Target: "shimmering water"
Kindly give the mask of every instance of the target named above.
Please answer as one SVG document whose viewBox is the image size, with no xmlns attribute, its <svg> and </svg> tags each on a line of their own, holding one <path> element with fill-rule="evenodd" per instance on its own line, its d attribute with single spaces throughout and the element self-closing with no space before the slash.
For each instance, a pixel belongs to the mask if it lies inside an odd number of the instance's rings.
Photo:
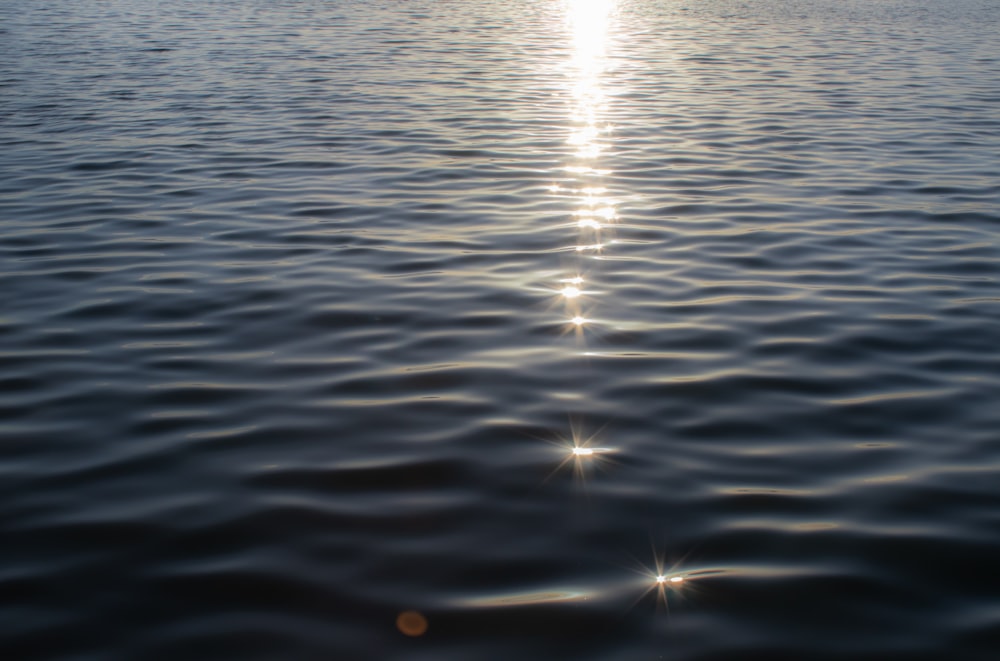
<svg viewBox="0 0 1000 661">
<path fill-rule="evenodd" d="M 7 660 L 310 660 L 996 659 L 1000 645 L 1000 70 L 1000 5 L 990 0 L 717 0 L 33 1 L 0 0 L 0 658 Z"/>
</svg>

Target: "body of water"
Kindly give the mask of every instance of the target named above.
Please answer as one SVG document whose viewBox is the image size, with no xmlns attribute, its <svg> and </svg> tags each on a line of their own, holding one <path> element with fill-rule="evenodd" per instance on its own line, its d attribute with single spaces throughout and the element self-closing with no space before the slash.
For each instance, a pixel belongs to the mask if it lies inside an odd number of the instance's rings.
<svg viewBox="0 0 1000 661">
<path fill-rule="evenodd" d="M 331 661 L 878 659 L 992 661 L 1000 652 L 1000 4 L 989 0 L 378 0 L 0 1 L 0 656 L 9 661 Z"/>
</svg>

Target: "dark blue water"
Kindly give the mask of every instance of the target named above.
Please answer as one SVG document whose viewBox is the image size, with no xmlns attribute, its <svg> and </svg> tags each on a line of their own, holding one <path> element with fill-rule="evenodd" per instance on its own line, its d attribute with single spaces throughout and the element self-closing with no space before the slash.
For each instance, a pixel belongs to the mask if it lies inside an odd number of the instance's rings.
<svg viewBox="0 0 1000 661">
<path fill-rule="evenodd" d="M 1000 40 L 1000 4 L 987 0 L 759 0 L 488 0 L 0 2 L 0 658 L 13 661 L 424 660 L 1000 659 Z"/>
</svg>

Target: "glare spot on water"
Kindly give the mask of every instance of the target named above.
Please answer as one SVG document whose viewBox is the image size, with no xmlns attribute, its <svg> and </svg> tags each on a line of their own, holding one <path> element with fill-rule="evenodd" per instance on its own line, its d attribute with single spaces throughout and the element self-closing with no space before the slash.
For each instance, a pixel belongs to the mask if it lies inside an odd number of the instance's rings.
<svg viewBox="0 0 1000 661">
<path fill-rule="evenodd" d="M 608 446 L 597 446 L 598 439 L 603 435 L 602 430 L 589 434 L 584 433 L 579 422 L 574 421 L 571 417 L 568 437 L 560 435 L 556 441 L 549 441 L 560 451 L 560 458 L 557 465 L 549 477 L 558 473 L 566 467 L 570 467 L 577 481 L 583 486 L 592 471 L 606 468 L 614 463 L 610 455 L 617 452 L 616 448 Z"/>
</svg>

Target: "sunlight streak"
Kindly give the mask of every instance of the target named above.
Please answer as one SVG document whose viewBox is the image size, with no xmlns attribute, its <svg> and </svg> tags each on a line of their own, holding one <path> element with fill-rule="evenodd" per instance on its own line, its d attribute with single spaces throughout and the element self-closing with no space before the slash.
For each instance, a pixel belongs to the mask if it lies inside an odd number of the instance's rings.
<svg viewBox="0 0 1000 661">
<path fill-rule="evenodd" d="M 571 63 L 574 81 L 571 90 L 574 105 L 569 117 L 573 123 L 567 143 L 577 148 L 575 154 L 580 161 L 595 160 L 606 147 L 601 141 L 602 135 L 610 133 L 611 126 L 600 118 L 606 113 L 605 100 L 600 78 L 606 69 L 606 51 L 608 26 L 615 2 L 611 0 L 568 0 L 567 13 L 573 44 L 573 52 Z"/>
<path fill-rule="evenodd" d="M 599 159 L 610 147 L 612 126 L 608 119 L 608 100 L 603 90 L 602 79 L 610 64 L 607 52 L 611 20 L 618 0 L 565 0 L 567 25 L 572 47 L 571 56 L 566 69 L 570 104 L 567 143 L 572 149 L 571 162 L 563 168 L 576 179 L 577 186 L 563 184 L 549 190 L 573 198 L 576 209 L 572 210 L 573 224 L 578 232 L 573 250 L 583 258 L 598 258 L 607 244 L 606 227 L 618 219 L 615 200 L 611 198 L 601 178 L 611 174 L 610 170 L 596 166 Z M 577 282 L 566 282 L 560 293 L 567 304 L 568 327 L 582 339 L 582 329 L 593 321 L 584 316 L 582 305 L 570 303 L 579 301 L 587 294 Z"/>
<path fill-rule="evenodd" d="M 615 0 L 568 0 L 568 13 L 572 30 L 575 58 L 578 66 L 593 65 L 595 60 L 604 55 L 608 22 L 615 4 Z"/>
<path fill-rule="evenodd" d="M 568 175 L 553 174 L 553 179 L 543 185 L 549 193 L 568 203 L 569 222 L 556 228 L 575 228 L 575 240 L 562 249 L 576 254 L 577 265 L 582 267 L 584 260 L 600 260 L 607 246 L 614 244 L 615 240 L 608 232 L 618 221 L 617 201 L 602 178 L 612 175 L 611 169 L 598 167 L 599 158 L 611 148 L 613 125 L 609 118 L 609 99 L 603 88 L 603 79 L 614 62 L 607 53 L 618 0 L 564 0 L 566 33 L 571 45 L 569 60 L 560 68 L 566 77 L 565 96 L 568 105 L 565 141 L 568 148 L 563 153 L 566 159 L 559 168 Z M 584 331 L 595 324 L 587 315 L 594 307 L 589 297 L 608 293 L 583 288 L 583 276 L 562 278 L 559 286 L 552 289 L 556 302 L 552 307 L 562 307 L 563 334 L 574 333 L 579 343 L 584 340 Z"/>
</svg>

